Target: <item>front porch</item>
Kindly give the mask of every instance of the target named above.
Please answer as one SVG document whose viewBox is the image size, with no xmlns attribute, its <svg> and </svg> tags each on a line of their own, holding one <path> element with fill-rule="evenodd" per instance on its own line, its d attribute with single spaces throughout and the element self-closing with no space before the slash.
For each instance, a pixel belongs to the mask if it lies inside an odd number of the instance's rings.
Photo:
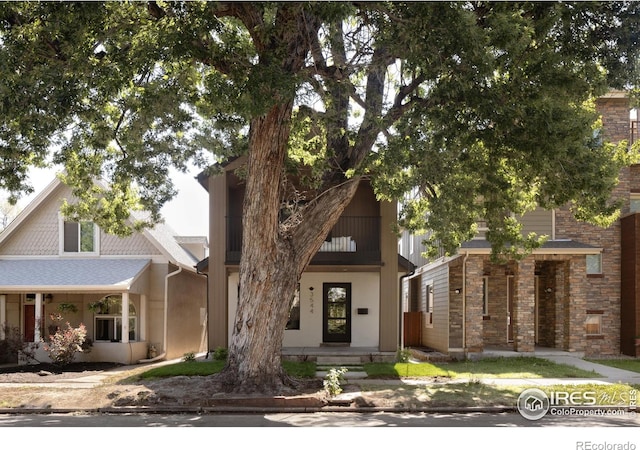
<svg viewBox="0 0 640 450">
<path fill-rule="evenodd" d="M 464 265 L 454 268 L 463 271 L 462 277 L 465 281 L 465 298 L 460 312 L 462 316 L 455 321 L 464 325 L 457 334 L 453 328 L 450 348 L 463 350 L 465 354 L 484 354 L 488 352 L 503 351 L 521 355 L 552 350 L 573 354 L 584 353 L 587 349 L 589 327 L 585 328 L 589 313 L 587 299 L 589 295 L 584 254 L 542 254 L 538 253 L 518 261 L 501 264 L 492 263 L 487 256 L 470 256 Z"/>
</svg>

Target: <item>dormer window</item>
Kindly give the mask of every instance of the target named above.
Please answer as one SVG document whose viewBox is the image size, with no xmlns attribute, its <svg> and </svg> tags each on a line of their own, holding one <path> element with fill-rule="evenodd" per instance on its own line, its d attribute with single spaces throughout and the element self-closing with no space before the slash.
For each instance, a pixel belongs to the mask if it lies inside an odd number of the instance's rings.
<svg viewBox="0 0 640 450">
<path fill-rule="evenodd" d="M 84 221 L 80 222 L 66 221 L 61 218 L 61 225 L 60 248 L 61 254 L 94 254 L 98 253 L 98 227 L 92 222 Z"/>
</svg>

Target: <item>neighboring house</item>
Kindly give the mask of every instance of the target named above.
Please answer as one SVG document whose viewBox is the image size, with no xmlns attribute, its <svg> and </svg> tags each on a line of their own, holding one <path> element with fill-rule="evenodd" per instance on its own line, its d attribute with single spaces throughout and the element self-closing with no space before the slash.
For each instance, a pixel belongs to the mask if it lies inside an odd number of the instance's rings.
<svg viewBox="0 0 640 450">
<path fill-rule="evenodd" d="M 404 345 L 428 347 L 455 357 L 464 357 L 497 348 L 532 353 L 537 346 L 597 356 L 625 354 L 636 355 L 633 338 L 640 334 L 640 166 L 623 168 L 613 198 L 623 198 L 622 218 L 609 228 L 603 229 L 576 221 L 566 207 L 551 211 L 537 209 L 522 217 L 525 235 L 531 231 L 548 236 L 548 242 L 521 261 L 512 261 L 506 264 L 495 264 L 490 259 L 490 247 L 481 230 L 477 238 L 462 245 L 456 255 L 426 263 L 418 260 L 420 238 L 406 235 L 400 245 L 404 255 L 420 267 L 403 281 Z M 597 107 L 602 116 L 604 132 L 610 140 L 617 142 L 634 138 L 630 131 L 638 129 L 630 120 L 630 108 L 627 94 L 614 92 L 597 100 Z"/>
<path fill-rule="evenodd" d="M 56 178 L 37 196 L 0 235 L 0 323 L 19 329 L 25 342 L 47 341 L 54 324 L 50 318 L 50 314 L 59 313 L 73 326 L 85 324 L 92 346 L 89 353 L 76 355 L 78 360 L 105 361 L 133 364 L 154 355 L 148 350 L 153 347 L 158 358 L 180 358 L 186 353 L 206 350 L 206 278 L 196 272 L 195 265 L 206 253 L 207 241 L 205 237 L 178 237 L 164 223 L 125 238 L 109 235 L 90 222 L 67 222 L 59 210 L 63 199 L 73 202 L 70 189 Z M 38 360 L 46 360 L 47 355 L 40 345 Z"/>
<path fill-rule="evenodd" d="M 303 348 L 308 351 L 325 346 L 349 346 L 353 352 L 396 352 L 399 346 L 399 277 L 407 272 L 406 260 L 400 259 L 397 253 L 397 237 L 393 230 L 397 215 L 396 203 L 378 201 L 368 183 L 362 181 L 355 196 L 301 278 L 299 288 L 284 335 L 283 350 Z M 228 347 L 238 299 L 239 283 L 239 268 L 242 234 L 242 208 L 245 189 L 243 181 L 235 175 L 235 170 L 241 167 L 245 159 L 239 158 L 225 165 L 223 173 L 209 177 L 202 173 L 198 180 L 209 193 L 211 256 L 199 264 L 198 269 L 208 273 L 211 321 L 209 331 L 211 348 Z"/>
</svg>

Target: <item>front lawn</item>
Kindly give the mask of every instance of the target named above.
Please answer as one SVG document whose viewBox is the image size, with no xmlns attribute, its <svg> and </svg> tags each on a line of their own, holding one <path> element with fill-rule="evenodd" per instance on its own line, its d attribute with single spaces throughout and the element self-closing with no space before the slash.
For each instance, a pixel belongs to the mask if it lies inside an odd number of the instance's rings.
<svg viewBox="0 0 640 450">
<path fill-rule="evenodd" d="M 206 376 L 218 373 L 225 367 L 225 361 L 219 360 L 211 361 L 195 361 L 183 362 L 155 367 L 136 376 L 138 379 L 161 378 L 176 376 Z M 291 376 L 302 378 L 310 378 L 315 376 L 315 363 L 309 362 L 297 362 L 283 361 L 282 365 L 286 372 Z"/>
<path fill-rule="evenodd" d="M 557 364 L 547 360 L 533 357 L 510 357 L 506 358 L 485 358 L 475 361 L 465 361 L 442 363 L 377 363 L 365 364 L 364 368 L 370 378 L 399 378 L 440 377 L 476 379 L 481 378 L 593 378 L 602 376 L 592 371 L 587 371 L 564 364 Z"/>
<path fill-rule="evenodd" d="M 491 378 L 597 378 L 602 376 L 592 371 L 587 371 L 567 365 L 557 364 L 547 360 L 533 357 L 510 357 L 508 358 L 488 358 L 475 361 L 465 361 L 441 363 L 370 363 L 362 365 L 369 379 L 428 378 L 435 378 L 439 377 L 476 379 Z M 175 376 L 205 376 L 217 373 L 223 369 L 225 361 L 212 361 L 183 362 L 155 367 L 137 375 L 137 379 L 160 378 Z M 316 366 L 314 362 L 303 362 L 283 361 L 283 367 L 289 375 L 301 378 L 311 378 L 315 376 Z"/>
<path fill-rule="evenodd" d="M 636 372 L 640 373 L 640 359 L 585 359 L 591 362 L 625 370 Z"/>
</svg>

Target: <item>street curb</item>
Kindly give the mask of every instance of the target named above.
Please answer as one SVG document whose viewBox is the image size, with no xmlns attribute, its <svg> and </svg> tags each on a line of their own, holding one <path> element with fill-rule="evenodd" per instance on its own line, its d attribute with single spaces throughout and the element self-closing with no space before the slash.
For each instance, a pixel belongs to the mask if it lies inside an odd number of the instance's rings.
<svg viewBox="0 0 640 450">
<path fill-rule="evenodd" d="M 245 406 L 195 407 L 166 406 L 168 407 L 121 407 L 85 408 L 0 408 L 0 414 L 9 415 L 25 415 L 76 414 L 80 413 L 89 414 L 265 414 L 288 413 L 409 413 L 442 414 L 498 413 L 510 413 L 517 412 L 516 407 L 510 406 L 480 407 L 366 407 L 357 406 L 289 407 L 257 407 Z"/>
</svg>

